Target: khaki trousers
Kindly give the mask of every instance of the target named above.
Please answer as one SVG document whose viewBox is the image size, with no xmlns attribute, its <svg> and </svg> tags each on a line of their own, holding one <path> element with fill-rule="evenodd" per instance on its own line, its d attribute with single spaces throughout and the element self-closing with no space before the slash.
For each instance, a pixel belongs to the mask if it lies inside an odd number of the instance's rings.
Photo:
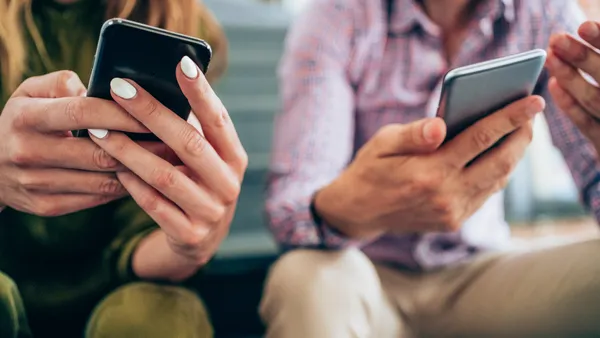
<svg viewBox="0 0 600 338">
<path fill-rule="evenodd" d="M 268 327 L 267 338 L 322 338 L 455 337 L 600 337 L 600 239 L 569 245 L 528 252 L 513 252 L 478 258 L 469 263 L 434 272 L 412 273 L 375 264 L 358 250 L 334 252 L 299 250 L 288 253 L 276 262 L 269 275 L 260 309 L 261 315 Z"/>
</svg>

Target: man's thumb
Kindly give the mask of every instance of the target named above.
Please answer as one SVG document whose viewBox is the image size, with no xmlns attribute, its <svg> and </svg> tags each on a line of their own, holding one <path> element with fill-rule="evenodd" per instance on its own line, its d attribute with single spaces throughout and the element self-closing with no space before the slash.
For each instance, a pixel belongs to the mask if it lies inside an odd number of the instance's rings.
<svg viewBox="0 0 600 338">
<path fill-rule="evenodd" d="M 446 136 L 446 126 L 443 120 L 439 118 L 427 118 L 407 124 L 393 124 L 382 127 L 372 139 L 375 151 L 379 157 L 402 155 L 422 154 L 431 152 L 438 148 L 442 143 Z"/>
</svg>

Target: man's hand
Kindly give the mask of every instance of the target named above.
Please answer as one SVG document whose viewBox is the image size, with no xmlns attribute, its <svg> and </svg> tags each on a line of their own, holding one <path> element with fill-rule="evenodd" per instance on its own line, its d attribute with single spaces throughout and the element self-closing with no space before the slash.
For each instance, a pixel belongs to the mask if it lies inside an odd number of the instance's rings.
<svg viewBox="0 0 600 338">
<path fill-rule="evenodd" d="M 505 186 L 512 171 L 522 156 L 532 137 L 532 118 L 544 109 L 544 101 L 541 97 L 533 96 L 519 101 L 483 119 L 440 147 L 445 137 L 445 124 L 439 119 L 425 119 L 406 125 L 389 125 L 382 128 L 358 153 L 354 161 L 341 176 L 315 196 L 315 208 L 327 223 L 353 238 L 370 239 L 387 232 L 414 233 L 437 231 L 455 231 L 460 228 L 464 220 L 473 214 L 491 195 Z"/>
<path fill-rule="evenodd" d="M 183 166 L 175 166 L 142 148 L 121 132 L 91 131 L 95 142 L 131 171 L 118 174 L 118 178 L 136 201 L 160 226 L 164 234 L 156 234 L 140 244 L 133 258 L 133 270 L 141 277 L 179 279 L 187 277 L 211 258 L 228 232 L 235 208 L 247 162 L 247 156 L 226 110 L 198 68 L 189 58 L 185 57 L 177 68 L 176 74 L 181 89 L 188 99 L 201 128 L 194 127 L 164 106 L 132 80 L 114 79 L 111 83 L 113 99 L 171 148 L 182 162 Z"/>
<path fill-rule="evenodd" d="M 585 44 L 566 34 L 556 34 L 551 37 L 546 66 L 552 76 L 549 82 L 549 89 L 557 105 L 593 144 L 597 152 L 600 152 L 600 90 L 597 84 L 600 80 L 600 54 L 593 48 L 600 48 L 600 24 L 592 21 L 582 24 L 579 30 L 579 34 L 590 46 Z M 591 79 L 581 74 L 580 70 L 589 75 Z"/>
<path fill-rule="evenodd" d="M 143 126 L 113 102 L 83 97 L 86 90 L 76 74 L 67 70 L 25 80 L 7 102 L 0 116 L 0 134 L 3 140 L 0 144 L 0 206 L 5 205 L 20 211 L 42 216 L 57 216 L 93 207 L 124 196 L 126 192 L 113 172 L 123 168 L 118 162 L 89 139 L 72 137 L 71 130 L 93 128 L 115 129 L 136 132 L 148 132 Z M 157 148 L 155 143 L 147 148 Z"/>
</svg>

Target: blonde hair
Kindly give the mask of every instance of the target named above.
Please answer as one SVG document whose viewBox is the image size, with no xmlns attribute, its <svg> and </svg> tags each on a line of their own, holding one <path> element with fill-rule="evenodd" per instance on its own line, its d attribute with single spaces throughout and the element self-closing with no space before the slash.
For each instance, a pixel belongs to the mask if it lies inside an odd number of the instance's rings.
<svg viewBox="0 0 600 338">
<path fill-rule="evenodd" d="M 221 31 L 215 20 L 211 20 L 212 16 L 205 7 L 196 0 L 106 0 L 106 10 L 105 15 L 106 19 L 115 17 L 126 18 L 189 35 L 198 35 L 201 25 L 205 25 L 204 30 L 208 33 Z M 3 87 L 11 92 L 21 82 L 27 63 L 27 47 L 25 41 L 25 32 L 30 34 L 43 60 L 50 60 L 41 35 L 33 20 L 32 7 L 32 0 L 0 0 L 0 67 Z M 224 39 L 224 35 L 217 34 L 216 39 Z M 214 42 L 218 44 L 223 44 L 222 40 Z"/>
</svg>

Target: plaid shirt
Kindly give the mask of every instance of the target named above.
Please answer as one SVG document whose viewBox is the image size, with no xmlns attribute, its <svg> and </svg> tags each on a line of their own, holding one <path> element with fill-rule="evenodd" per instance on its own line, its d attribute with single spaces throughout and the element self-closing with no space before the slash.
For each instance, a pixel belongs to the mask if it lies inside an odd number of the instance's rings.
<svg viewBox="0 0 600 338">
<path fill-rule="evenodd" d="M 503 196 L 501 192 L 494 195 L 455 233 L 430 233 L 406 235 L 386 235 L 369 243 L 350 240 L 325 224 L 316 224 L 311 216 L 310 205 L 314 193 L 337 177 L 353 158 L 356 152 L 382 126 L 391 123 L 406 123 L 435 115 L 443 76 L 451 68 L 538 48 L 546 48 L 551 33 L 562 31 L 574 33 L 585 17 L 575 0 L 485 0 L 473 17 L 468 33 L 452 64 L 447 63 L 443 50 L 442 31 L 426 15 L 415 0 L 394 0 L 395 9 L 388 26 L 386 10 L 382 0 L 314 0 L 291 28 L 280 70 L 283 111 L 276 117 L 267 205 L 270 227 L 282 248 L 317 248 L 338 249 L 357 245 L 373 260 L 413 269 L 432 269 L 467 259 L 478 251 L 502 247 L 510 237 L 509 230 L 504 220 Z M 545 97 L 548 103 L 545 114 L 553 140 L 564 156 L 587 206 L 600 216 L 599 166 L 593 147 L 574 126 L 552 103 L 546 88 L 547 76 L 543 75 L 540 80 L 538 93 Z"/>
</svg>

